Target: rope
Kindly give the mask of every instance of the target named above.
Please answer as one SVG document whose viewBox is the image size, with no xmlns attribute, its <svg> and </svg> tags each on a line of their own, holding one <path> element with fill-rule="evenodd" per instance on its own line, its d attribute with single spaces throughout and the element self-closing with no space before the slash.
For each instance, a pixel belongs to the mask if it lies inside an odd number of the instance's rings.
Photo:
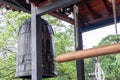
<svg viewBox="0 0 120 80">
<path fill-rule="evenodd" d="M 119 42 L 119 38 L 118 33 L 117 23 L 116 12 L 116 7 L 115 0 L 112 0 L 113 13 L 114 20 L 115 26 L 116 38 L 116 42 Z"/>
<path fill-rule="evenodd" d="M 74 15 L 75 27 L 75 39 L 76 37 L 75 41 L 76 45 L 75 45 L 77 49 L 78 47 L 78 36 L 77 38 L 78 34 L 78 25 L 79 27 L 78 22 L 78 13 L 79 9 L 78 6 L 74 5 Z"/>
<path fill-rule="evenodd" d="M 95 76 L 97 80 L 105 80 L 105 75 L 103 69 L 102 69 L 100 64 L 98 60 L 98 58 L 96 58 L 95 61 Z"/>
</svg>

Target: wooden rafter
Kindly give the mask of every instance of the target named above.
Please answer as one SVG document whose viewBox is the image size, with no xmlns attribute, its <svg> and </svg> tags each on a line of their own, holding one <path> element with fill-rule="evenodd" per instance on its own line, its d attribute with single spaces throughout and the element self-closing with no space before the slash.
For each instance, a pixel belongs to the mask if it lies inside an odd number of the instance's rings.
<svg viewBox="0 0 120 80">
<path fill-rule="evenodd" d="M 103 2 L 105 6 L 109 13 L 110 14 L 112 14 L 112 9 L 110 8 L 106 2 L 106 0 L 103 0 Z"/>
<path fill-rule="evenodd" d="M 93 10 L 89 4 L 90 3 L 86 3 L 85 5 L 88 10 L 92 16 L 96 19 L 96 18 L 100 17 L 100 15 L 93 11 Z"/>
<path fill-rule="evenodd" d="M 54 1 L 56 0 L 47 0 L 43 2 L 40 3 L 40 5 L 39 3 L 37 7 L 40 7 L 44 5 L 50 4 Z"/>
<path fill-rule="evenodd" d="M 109 15 L 110 13 L 105 2 L 106 1 L 100 0 L 99 0 L 102 4 L 102 5 L 104 8 L 106 12 L 106 15 Z"/>
<path fill-rule="evenodd" d="M 74 25 L 74 20 L 71 18 L 63 14 L 56 12 L 53 12 L 49 13 L 49 14 L 55 17 L 65 21 L 69 23 Z"/>
<path fill-rule="evenodd" d="M 29 4 L 32 4 L 33 6 L 38 7 L 44 6 L 48 4 L 50 4 L 54 1 L 56 0 L 40 0 L 42 1 L 36 0 L 27 0 L 25 1 Z"/>
<path fill-rule="evenodd" d="M 14 10 L 19 11 L 21 10 L 21 8 L 12 3 L 9 2 L 11 1 L 1 0 L 0 1 L 1 6 L 0 7 L 3 8 Z M 8 8 L 8 6 L 9 6 L 9 7 Z"/>
<path fill-rule="evenodd" d="M 113 18 L 113 15 L 108 15 L 110 16 L 107 16 L 94 20 L 88 22 L 91 24 L 97 23 L 101 21 L 105 21 L 105 20 Z M 120 16 L 120 15 L 116 15 L 119 16 Z"/>
</svg>

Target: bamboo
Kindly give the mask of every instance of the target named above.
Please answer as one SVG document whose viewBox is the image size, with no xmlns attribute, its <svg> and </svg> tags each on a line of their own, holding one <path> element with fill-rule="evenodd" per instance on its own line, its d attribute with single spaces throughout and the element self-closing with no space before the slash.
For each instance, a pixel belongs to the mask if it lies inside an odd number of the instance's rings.
<svg viewBox="0 0 120 80">
<path fill-rule="evenodd" d="M 86 58 L 92 57 L 105 55 L 112 54 L 120 52 L 120 43 L 116 43 L 118 44 L 114 44 L 100 47 L 93 48 L 82 50 L 77 51 L 64 54 L 62 54 L 56 57 L 56 62 L 61 63 L 61 62 L 65 62 L 75 60 Z"/>
</svg>

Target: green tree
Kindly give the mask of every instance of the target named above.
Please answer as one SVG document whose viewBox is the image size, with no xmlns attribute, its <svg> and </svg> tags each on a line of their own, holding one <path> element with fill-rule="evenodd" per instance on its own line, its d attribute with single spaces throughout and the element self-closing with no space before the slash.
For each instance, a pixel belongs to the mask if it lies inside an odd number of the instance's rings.
<svg viewBox="0 0 120 80">
<path fill-rule="evenodd" d="M 30 18 L 30 15 L 26 13 L 22 12 L 19 12 L 7 11 L 4 9 L 0 9 L 0 13 L 3 15 L 0 15 L 1 19 L 0 17 L 0 24 L 1 22 L 0 29 L 0 80 L 17 80 L 15 79 L 15 75 L 16 59 L 16 55 L 15 55 L 17 51 L 16 42 L 17 44 L 18 30 L 19 26 L 27 19 Z"/>
<path fill-rule="evenodd" d="M 120 78 L 119 74 L 120 76 L 120 54 L 113 54 L 111 55 L 101 56 L 99 59 L 103 68 L 104 72 L 105 72 L 106 80 L 119 80 Z M 108 35 L 107 37 L 103 38 L 99 44 L 98 45 L 98 46 L 102 46 L 110 44 L 116 43 L 116 35 Z M 120 35 L 119 36 L 120 38 Z"/>
<path fill-rule="evenodd" d="M 109 55 L 101 56 L 99 58 L 99 62 L 100 62 L 105 74 L 105 80 L 119 80 L 120 78 L 119 74 L 120 76 L 120 54 L 111 54 L 113 55 Z M 105 37 L 99 42 L 98 46 L 103 46 L 116 43 L 116 35 L 109 35 Z M 87 61 L 86 68 L 86 73 L 88 77 L 88 73 L 91 71 L 94 71 L 95 66 L 94 65 L 94 61 L 93 63 L 94 58 L 91 58 L 87 59 L 88 63 Z M 120 35 L 119 36 L 120 38 Z"/>
<path fill-rule="evenodd" d="M 0 55 L 3 57 L 0 57 L 0 75 L 0 80 L 19 80 L 14 77 L 15 75 L 16 54 L 17 50 L 16 44 L 17 44 L 18 31 L 19 27 L 26 19 L 30 18 L 30 15 L 26 13 L 22 12 L 5 11 L 3 9 L 3 14 L 1 20 L 0 18 L 1 23 L 0 28 Z M 63 53 L 74 50 L 73 45 L 74 47 L 73 32 L 74 28 L 71 25 L 67 24 L 67 26 L 63 24 L 65 23 L 61 21 L 56 18 L 54 18 L 48 15 L 46 15 L 42 17 L 46 19 L 50 22 L 48 23 L 52 23 L 53 29 L 55 33 L 55 37 L 56 51 L 57 55 Z M 76 74 L 75 66 L 75 62 L 68 62 L 70 63 L 57 64 L 58 77 L 54 78 L 51 79 L 55 80 L 76 80 L 75 74 Z M 9 73 L 8 71 L 9 69 Z"/>
</svg>

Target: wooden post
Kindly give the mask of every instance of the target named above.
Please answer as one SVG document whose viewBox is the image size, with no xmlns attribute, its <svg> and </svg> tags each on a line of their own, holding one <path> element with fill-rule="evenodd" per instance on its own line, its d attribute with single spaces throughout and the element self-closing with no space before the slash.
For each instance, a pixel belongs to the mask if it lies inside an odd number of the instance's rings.
<svg viewBox="0 0 120 80">
<path fill-rule="evenodd" d="M 79 9 L 75 4 L 74 7 L 74 15 L 75 25 L 74 29 L 75 37 L 75 44 L 76 52 L 78 50 L 82 50 L 83 48 L 82 35 L 82 27 L 79 26 L 79 22 L 78 15 Z M 78 59 L 77 61 L 76 59 L 76 63 L 77 75 L 77 80 L 85 80 L 84 71 L 84 60 L 82 59 Z M 76 53 L 75 52 L 75 54 L 76 54 Z"/>
<path fill-rule="evenodd" d="M 32 76 L 32 80 L 42 80 L 42 26 L 40 25 L 43 25 L 39 23 L 40 21 L 38 23 L 38 19 L 41 17 L 36 14 L 36 10 L 35 7 L 31 6 L 31 17 L 32 15 L 31 24 L 31 37 L 32 41 L 30 42 L 32 42 L 31 49 L 32 57 L 31 55 L 32 61 L 31 59 L 32 64 L 31 68 L 32 66 L 32 73 L 31 71 Z"/>
</svg>

